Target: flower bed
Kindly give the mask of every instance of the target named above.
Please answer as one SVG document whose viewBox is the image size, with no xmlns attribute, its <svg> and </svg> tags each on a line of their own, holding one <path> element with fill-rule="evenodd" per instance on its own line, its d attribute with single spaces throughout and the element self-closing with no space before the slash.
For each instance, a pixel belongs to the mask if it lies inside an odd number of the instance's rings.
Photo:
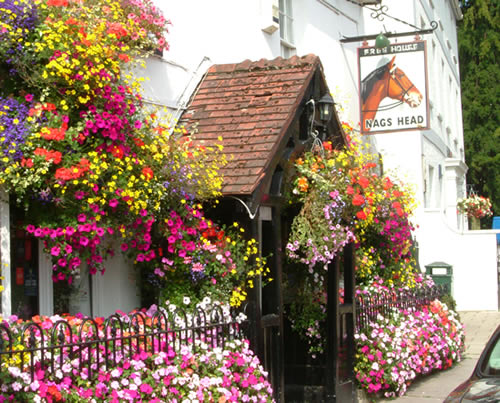
<svg viewBox="0 0 500 403">
<path fill-rule="evenodd" d="M 379 315 L 376 320 L 371 322 L 355 336 L 357 343 L 357 349 L 355 369 L 356 377 L 362 387 L 368 394 L 389 397 L 401 396 L 405 393 L 408 386 L 420 375 L 424 375 L 436 370 L 443 370 L 451 367 L 453 363 L 461 360 L 464 349 L 464 332 L 455 312 L 449 310 L 445 304 L 437 300 L 420 310 L 412 308 L 404 310 L 394 310 L 392 315 L 385 316 Z"/>
<path fill-rule="evenodd" d="M 0 375 L 0 402 L 12 400 L 26 402 L 80 401 L 94 399 L 99 401 L 116 402 L 132 401 L 165 402 L 197 401 L 210 402 L 272 402 L 272 391 L 266 373 L 249 347 L 248 341 L 238 338 L 226 341 L 214 347 L 209 332 L 194 340 L 179 340 L 179 332 L 167 333 L 168 339 L 162 341 L 161 336 L 152 343 L 153 337 L 132 338 L 128 331 L 119 326 L 115 328 L 113 348 L 104 342 L 103 326 L 99 326 L 97 337 L 103 341 L 100 345 L 90 344 L 80 352 L 81 357 L 69 356 L 69 347 L 52 350 L 50 354 L 35 353 L 33 380 L 27 368 L 20 369 L 22 354 L 18 353 L 6 360 L 2 355 Z M 73 330 L 72 335 L 65 328 L 65 343 L 74 343 L 95 338 L 94 327 L 85 325 L 82 317 L 64 317 Z M 35 343 L 49 346 L 51 332 L 63 318 L 56 316 L 49 317 L 34 317 L 40 331 L 36 336 Z M 8 326 L 10 333 L 16 335 L 14 350 L 22 351 L 27 343 L 20 340 L 24 323 L 13 317 L 2 323 Z M 195 322 L 197 317 L 180 315 L 174 320 L 176 329 L 184 329 Z M 145 332 L 156 312 L 156 307 L 142 313 L 146 319 L 145 325 L 140 331 Z M 166 315 L 178 309 L 171 305 L 161 311 Z M 223 307 L 220 312 L 225 313 L 223 322 L 227 324 L 229 308 Z M 82 324 L 84 330 L 80 337 L 76 337 Z M 133 316 L 119 316 L 125 322 Z M 55 363 L 55 371 L 50 366 L 51 357 Z M 96 319 L 98 323 L 103 324 L 103 319 Z M 197 306 L 206 305 L 206 300 Z"/>
</svg>

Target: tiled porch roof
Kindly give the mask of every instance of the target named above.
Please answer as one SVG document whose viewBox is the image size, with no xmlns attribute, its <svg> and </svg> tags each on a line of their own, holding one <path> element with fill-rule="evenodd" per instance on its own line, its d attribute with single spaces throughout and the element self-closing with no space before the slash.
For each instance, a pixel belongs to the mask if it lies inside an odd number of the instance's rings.
<svg viewBox="0 0 500 403">
<path fill-rule="evenodd" d="M 221 135 L 224 152 L 228 157 L 229 163 L 222 171 L 224 178 L 223 195 L 250 195 L 263 177 L 280 141 L 286 133 L 316 69 L 321 68 L 320 59 L 313 54 L 302 57 L 295 56 L 289 59 L 278 58 L 271 60 L 262 59 L 255 62 L 247 60 L 237 64 L 214 65 L 210 68 L 195 92 L 188 107 L 180 121 L 189 130 L 196 128 L 196 142 L 209 146 L 220 142 L 216 139 Z"/>
</svg>

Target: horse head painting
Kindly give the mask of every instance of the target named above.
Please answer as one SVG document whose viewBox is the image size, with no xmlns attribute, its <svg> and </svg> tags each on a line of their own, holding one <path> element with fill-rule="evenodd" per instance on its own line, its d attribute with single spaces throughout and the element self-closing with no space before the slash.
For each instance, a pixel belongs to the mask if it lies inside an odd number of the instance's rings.
<svg viewBox="0 0 500 403">
<path fill-rule="evenodd" d="M 369 131 L 370 127 L 366 127 L 366 121 L 374 119 L 378 110 L 383 110 L 391 109 L 405 103 L 413 108 L 417 107 L 421 104 L 423 96 L 420 92 L 408 78 L 404 72 L 395 65 L 395 55 L 388 63 L 377 68 L 367 75 L 361 82 L 362 112 L 363 120 L 362 118 L 363 131 Z M 379 105 L 386 96 L 397 101 L 392 104 L 383 106 L 379 109 Z"/>
</svg>

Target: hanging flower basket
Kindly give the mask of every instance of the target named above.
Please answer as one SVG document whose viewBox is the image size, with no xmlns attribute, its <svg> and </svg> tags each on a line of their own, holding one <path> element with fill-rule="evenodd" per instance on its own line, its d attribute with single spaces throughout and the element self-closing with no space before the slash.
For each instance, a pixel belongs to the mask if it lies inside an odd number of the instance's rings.
<svg viewBox="0 0 500 403">
<path fill-rule="evenodd" d="M 475 195 L 470 195 L 468 198 L 460 199 L 457 203 L 457 208 L 459 212 L 466 215 L 470 219 L 480 219 L 492 215 L 491 204 L 489 199 L 481 196 Z"/>
</svg>

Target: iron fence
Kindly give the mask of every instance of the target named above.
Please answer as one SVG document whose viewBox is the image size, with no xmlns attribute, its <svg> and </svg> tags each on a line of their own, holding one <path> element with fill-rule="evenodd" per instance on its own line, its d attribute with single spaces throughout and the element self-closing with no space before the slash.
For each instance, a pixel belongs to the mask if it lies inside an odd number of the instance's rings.
<svg viewBox="0 0 500 403">
<path fill-rule="evenodd" d="M 378 315 L 389 316 L 394 309 L 403 310 L 411 308 L 420 309 L 436 299 L 439 299 L 447 293 L 446 287 L 440 285 L 436 285 L 432 287 L 426 287 L 415 289 L 404 289 L 396 291 L 389 291 L 379 294 L 360 294 L 356 296 L 356 331 L 360 330 L 376 319 Z"/>
<path fill-rule="evenodd" d="M 242 337 L 248 330 L 248 319 L 239 317 L 242 312 L 225 313 L 221 307 L 216 307 L 209 311 L 198 308 L 191 314 L 179 308 L 172 312 L 160 310 L 150 317 L 142 312 L 136 312 L 130 315 L 121 315 L 115 314 L 104 320 L 84 318 L 75 325 L 74 320 L 59 319 L 54 323 L 43 322 L 39 323 L 29 322 L 18 328 L 0 322 L 0 373 L 13 366 L 18 367 L 21 371 L 30 373 L 33 382 L 35 371 L 43 370 L 49 380 L 70 361 L 75 366 L 75 359 L 80 373 L 92 381 L 102 369 L 109 371 L 116 367 L 121 360 L 133 359 L 137 354 L 148 353 L 176 353 L 184 345 L 190 345 L 194 352 L 202 348 L 224 347 L 226 342 Z"/>
</svg>

